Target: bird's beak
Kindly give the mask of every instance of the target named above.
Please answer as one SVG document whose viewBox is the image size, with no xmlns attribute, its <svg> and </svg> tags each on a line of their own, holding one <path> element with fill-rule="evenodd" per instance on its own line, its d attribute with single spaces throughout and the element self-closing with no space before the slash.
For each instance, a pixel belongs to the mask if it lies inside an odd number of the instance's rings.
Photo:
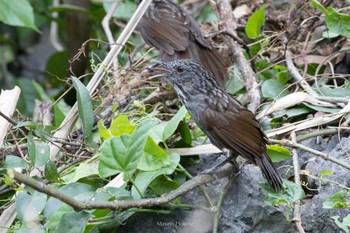
<svg viewBox="0 0 350 233">
<path fill-rule="evenodd" d="M 158 78 L 163 77 L 167 77 L 171 75 L 171 70 L 167 63 L 163 62 L 156 62 L 156 63 L 146 68 L 149 73 L 154 73 L 154 75 L 150 76 L 150 79 Z"/>
</svg>

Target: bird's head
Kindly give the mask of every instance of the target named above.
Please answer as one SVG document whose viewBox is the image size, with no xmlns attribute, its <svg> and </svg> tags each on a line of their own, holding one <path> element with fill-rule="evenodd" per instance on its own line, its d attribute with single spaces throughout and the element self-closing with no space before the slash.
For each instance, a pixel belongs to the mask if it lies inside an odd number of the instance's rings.
<svg viewBox="0 0 350 233">
<path fill-rule="evenodd" d="M 193 92 L 204 88 L 208 85 L 214 87 L 218 86 L 217 82 L 211 73 L 200 63 L 194 60 L 189 59 L 185 59 L 181 60 L 177 60 L 169 62 L 158 62 L 148 69 L 153 72 L 157 74 L 150 78 L 167 77 L 172 82 L 177 89 L 184 89 L 189 93 L 195 93 Z"/>
</svg>

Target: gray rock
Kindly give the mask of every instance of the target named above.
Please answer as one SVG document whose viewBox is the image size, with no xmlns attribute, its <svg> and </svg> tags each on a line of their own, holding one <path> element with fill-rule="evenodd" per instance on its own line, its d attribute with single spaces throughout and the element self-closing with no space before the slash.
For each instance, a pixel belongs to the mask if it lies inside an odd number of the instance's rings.
<svg viewBox="0 0 350 233">
<path fill-rule="evenodd" d="M 244 164 L 240 172 L 234 179 L 221 207 L 221 213 L 218 232 L 227 233 L 240 233 L 257 232 L 262 233 L 297 232 L 294 223 L 288 222 L 285 217 L 286 211 L 284 206 L 276 207 L 272 207 L 264 203 L 264 195 L 258 182 L 263 179 L 260 171 L 256 166 L 249 164 Z M 191 211 L 175 210 L 169 215 L 151 214 L 148 213 L 136 214 L 129 219 L 126 224 L 120 227 L 119 232 L 141 232 L 145 233 L 150 232 L 170 232 L 193 233 L 211 232 L 212 224 L 212 215 L 200 210 Z M 319 193 L 303 200 L 300 209 L 302 221 L 302 225 L 307 233 L 331 232 L 342 232 L 340 228 L 335 224 L 331 217 L 337 215 L 342 219 L 349 213 L 349 209 L 323 209 L 323 205 L 324 201 L 336 192 L 340 191 L 342 188 L 335 184 L 316 181 L 308 179 L 310 186 L 319 187 L 320 189 Z M 319 176 L 319 172 L 325 169 L 333 171 L 334 174 L 323 178 L 348 186 L 350 185 L 350 172 L 341 166 L 325 160 L 307 152 L 299 150 L 298 153 L 300 165 L 304 164 L 307 160 L 306 170 L 315 175 Z M 330 140 L 320 139 L 319 143 L 315 138 L 304 141 L 303 144 L 314 149 L 324 152 L 349 164 L 350 138 L 342 138 L 340 144 L 337 136 L 333 136 Z M 201 162 L 200 166 L 189 168 L 193 175 L 218 163 L 218 155 L 209 155 L 201 157 Z M 185 195 L 182 199 L 183 203 L 187 203 L 206 206 L 205 199 L 197 189 Z M 206 186 L 206 190 L 215 203 L 222 191 L 223 180 Z M 289 169 L 290 173 L 285 173 L 286 169 L 280 169 L 282 176 L 287 178 L 293 175 L 293 169 Z M 224 160 L 224 155 L 219 157 Z M 289 160 L 287 164 L 292 164 Z"/>
</svg>

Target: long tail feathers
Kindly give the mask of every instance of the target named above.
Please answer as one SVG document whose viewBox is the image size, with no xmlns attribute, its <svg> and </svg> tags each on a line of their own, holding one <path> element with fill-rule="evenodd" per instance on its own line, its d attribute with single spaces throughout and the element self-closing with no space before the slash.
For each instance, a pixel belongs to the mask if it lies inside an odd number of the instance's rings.
<svg viewBox="0 0 350 233">
<path fill-rule="evenodd" d="M 267 154 L 263 154 L 261 159 L 257 159 L 257 164 L 260 168 L 264 176 L 267 180 L 271 188 L 277 192 L 282 189 L 283 184 L 282 180 L 276 169 Z"/>
</svg>

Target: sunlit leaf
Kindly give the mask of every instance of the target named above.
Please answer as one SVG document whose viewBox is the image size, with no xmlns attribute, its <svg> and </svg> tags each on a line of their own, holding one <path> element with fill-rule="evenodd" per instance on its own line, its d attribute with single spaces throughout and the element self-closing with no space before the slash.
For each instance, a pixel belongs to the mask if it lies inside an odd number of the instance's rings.
<svg viewBox="0 0 350 233">
<path fill-rule="evenodd" d="M 252 39 L 261 35 L 261 28 L 265 23 L 265 6 L 263 6 L 260 8 L 250 16 L 248 20 L 245 28 L 246 34 L 250 39 Z"/>
</svg>

